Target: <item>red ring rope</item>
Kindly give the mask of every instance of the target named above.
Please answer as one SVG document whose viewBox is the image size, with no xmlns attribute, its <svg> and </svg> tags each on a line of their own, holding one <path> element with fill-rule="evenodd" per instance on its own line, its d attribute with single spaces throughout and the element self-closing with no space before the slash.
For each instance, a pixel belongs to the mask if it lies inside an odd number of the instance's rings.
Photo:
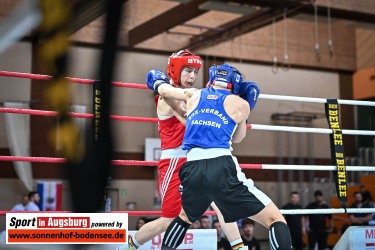
<svg viewBox="0 0 375 250">
<path fill-rule="evenodd" d="M 37 74 L 25 73 L 14 72 L 4 71 L 0 70 L 0 76 L 11 77 L 23 78 L 35 80 L 49 80 L 53 77 L 46 75 Z M 115 81 L 113 81 L 112 84 L 113 86 L 122 87 L 134 88 L 143 89 L 148 89 L 148 88 L 145 84 L 133 83 L 127 83 Z M 93 84 L 96 82 L 95 80 L 78 78 L 66 77 L 67 80 L 74 83 L 85 84 Z"/>
<path fill-rule="evenodd" d="M 0 161 L 20 161 L 44 163 L 63 163 L 65 162 L 65 158 L 42 157 L 40 157 L 18 156 L 0 156 Z M 126 160 L 112 160 L 112 164 L 118 166 L 156 166 L 158 165 L 158 161 L 148 161 Z M 263 169 L 262 164 L 239 164 L 240 167 L 244 169 Z"/>
<path fill-rule="evenodd" d="M 55 111 L 36 110 L 34 109 L 12 108 L 8 108 L 0 107 L 0 113 L 6 113 L 27 114 L 31 115 L 50 116 L 57 116 L 57 112 Z M 139 117 L 127 116 L 111 115 L 111 119 L 116 120 L 126 121 L 141 122 L 150 122 L 157 123 L 157 118 L 151 118 Z M 76 118 L 93 118 L 94 115 L 92 114 L 81 113 L 69 112 L 69 115 Z"/>
<path fill-rule="evenodd" d="M 133 211 L 112 211 L 109 213 L 128 213 L 129 216 L 137 216 L 154 215 L 161 216 L 161 211 L 152 211 L 154 210 L 146 211 L 135 211 L 131 210 Z M 71 213 L 74 211 L 10 211 L 6 210 L 4 211 L 0 211 L 0 216 L 4 216 L 8 213 Z M 214 211 L 207 211 L 203 214 L 208 215 L 216 215 L 216 212 Z"/>
<path fill-rule="evenodd" d="M 26 162 L 47 163 L 64 163 L 66 159 L 64 158 L 43 157 L 38 157 L 18 156 L 0 156 L 0 161 L 19 161 Z M 113 165 L 122 166 L 157 166 L 158 162 L 156 161 L 147 161 L 127 160 L 113 160 L 112 163 Z"/>
</svg>

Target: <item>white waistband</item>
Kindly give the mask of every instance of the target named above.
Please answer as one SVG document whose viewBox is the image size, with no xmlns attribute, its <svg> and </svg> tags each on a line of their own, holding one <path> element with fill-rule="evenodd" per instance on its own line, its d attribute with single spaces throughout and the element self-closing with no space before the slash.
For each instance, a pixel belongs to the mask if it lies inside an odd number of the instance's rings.
<svg viewBox="0 0 375 250">
<path fill-rule="evenodd" d="M 177 147 L 179 148 L 174 148 L 170 149 L 162 150 L 162 153 L 160 159 L 178 158 L 185 158 L 187 153 L 187 151 L 182 149 L 181 147 Z"/>
<path fill-rule="evenodd" d="M 207 148 L 209 149 L 201 148 L 194 148 L 190 150 L 189 150 L 187 154 L 187 161 L 191 161 L 205 159 L 209 159 L 219 157 L 225 155 L 232 155 L 231 151 L 230 149 L 220 148 Z"/>
</svg>

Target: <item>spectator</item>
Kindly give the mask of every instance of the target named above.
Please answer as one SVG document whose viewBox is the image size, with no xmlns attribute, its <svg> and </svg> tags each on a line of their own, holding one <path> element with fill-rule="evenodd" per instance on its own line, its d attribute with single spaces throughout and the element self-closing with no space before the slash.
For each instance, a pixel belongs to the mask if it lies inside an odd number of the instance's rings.
<svg viewBox="0 0 375 250">
<path fill-rule="evenodd" d="M 199 220 L 200 222 L 200 229 L 210 229 L 210 220 L 208 216 L 204 215 L 202 215 Z"/>
<path fill-rule="evenodd" d="M 350 214 L 350 218 L 353 226 L 364 226 L 368 225 L 369 221 L 372 220 L 372 214 L 364 213 L 359 213 L 355 214 Z M 354 201 L 350 207 L 351 208 L 371 208 L 371 206 L 367 204 L 364 203 L 362 193 L 360 192 L 356 192 L 353 194 L 354 200 Z"/>
<path fill-rule="evenodd" d="M 248 249 L 251 250 L 261 250 L 260 245 L 258 241 L 254 236 L 254 228 L 255 224 L 254 221 L 248 218 L 246 218 L 242 220 L 242 226 L 243 234 L 241 237 L 245 246 L 248 246 Z"/>
<path fill-rule="evenodd" d="M 310 214 L 306 217 L 307 219 L 307 229 L 309 241 L 309 250 L 315 250 L 315 244 L 318 243 L 318 250 L 325 250 L 327 243 L 327 239 L 328 233 L 333 231 L 333 220 L 331 214 Z M 326 209 L 330 207 L 325 203 L 323 198 L 323 194 L 321 190 L 316 190 L 314 194 L 315 201 L 307 205 L 306 209 Z M 326 225 L 327 221 L 329 225 L 327 229 Z"/>
<path fill-rule="evenodd" d="M 232 250 L 232 248 L 230 242 L 225 238 L 221 237 L 222 231 L 221 226 L 218 220 L 214 220 L 212 224 L 212 228 L 217 230 L 217 249 L 228 250 Z"/>
<path fill-rule="evenodd" d="M 139 230 L 144 224 L 146 224 L 147 219 L 144 217 L 140 217 L 137 219 L 136 226 L 135 230 Z"/>
<path fill-rule="evenodd" d="M 0 231 L 0 245 L 5 245 L 6 243 L 6 239 L 7 235 L 5 229 L 4 231 Z"/>
<path fill-rule="evenodd" d="M 293 247 L 296 250 L 302 250 L 303 246 L 303 238 L 306 234 L 304 217 L 302 215 L 298 214 L 290 214 L 284 216 L 286 220 L 290 230 L 292 239 Z M 302 209 L 302 207 L 299 203 L 300 197 L 298 191 L 294 191 L 290 193 L 289 202 L 282 207 L 282 209 Z"/>
<path fill-rule="evenodd" d="M 22 198 L 22 200 L 20 204 L 16 204 L 11 210 L 12 211 L 25 211 L 26 209 L 27 204 L 28 206 L 29 200 L 28 195 L 24 195 Z"/>
<path fill-rule="evenodd" d="M 362 199 L 363 203 L 367 205 L 371 205 L 373 202 L 372 196 L 370 192 L 367 190 L 363 184 L 361 184 L 360 187 L 360 191 L 362 195 Z"/>
<path fill-rule="evenodd" d="M 40 211 L 40 209 L 37 204 L 39 203 L 40 199 L 40 198 L 39 194 L 35 191 L 32 191 L 28 193 L 29 202 L 26 207 L 25 210 L 28 211 Z"/>
</svg>

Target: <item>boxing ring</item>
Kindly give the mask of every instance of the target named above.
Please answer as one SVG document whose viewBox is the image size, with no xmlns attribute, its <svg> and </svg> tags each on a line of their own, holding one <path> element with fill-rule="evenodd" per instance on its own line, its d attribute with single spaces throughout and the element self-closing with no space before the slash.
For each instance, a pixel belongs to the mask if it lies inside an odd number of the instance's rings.
<svg viewBox="0 0 375 250">
<path fill-rule="evenodd" d="M 337 170 L 337 165 L 295 165 L 273 164 L 255 164 L 241 163 L 240 167 L 244 169 L 271 170 L 304 170 L 327 171 L 333 171 Z M 335 132 L 331 128 L 309 128 L 289 126 L 284 126 L 257 124 L 248 124 L 248 129 L 266 131 L 288 132 L 301 133 L 316 133 L 329 135 Z M 367 208 L 363 209 L 351 208 L 332 208 L 328 209 L 309 209 L 287 210 L 281 210 L 282 214 L 328 214 L 361 213 L 375 213 L 375 208 Z M 66 162 L 65 158 L 44 157 L 0 155 L 0 161 L 7 161 L 9 162 L 22 161 L 34 163 L 54 163 L 61 164 Z M 319 103 L 323 104 L 327 103 L 327 99 L 318 98 L 260 94 L 259 98 L 263 100 L 273 100 L 302 102 Z M 6 113 L 19 114 L 41 116 L 57 116 L 58 112 L 54 111 L 16 108 L 0 107 L 0 113 Z M 0 70 L 0 77 L 9 77 L 22 78 L 34 80 L 51 80 L 51 77 L 47 75 L 13 72 Z M 136 166 L 149 167 L 153 167 L 157 166 L 157 161 L 150 161 L 128 160 L 114 159 L 111 164 L 116 167 Z M 157 118 L 127 116 L 111 115 L 110 118 L 114 120 L 126 122 L 157 123 Z M 128 88 L 132 88 L 149 91 L 146 84 L 118 82 L 112 82 L 112 87 Z M 346 100 L 338 99 L 337 102 L 340 105 L 358 105 L 375 107 L 375 102 L 365 101 Z M 162 211 L 111 211 L 114 212 L 125 212 L 132 216 L 160 216 Z M 342 134 L 350 135 L 375 136 L 375 131 L 342 129 Z M 375 166 L 346 166 L 346 171 L 357 171 L 375 172 Z M 66 77 L 68 82 L 80 84 L 93 85 L 96 80 Z M 89 119 L 93 118 L 95 114 L 69 112 L 69 116 L 76 118 Z M 5 216 L 9 211 L 0 211 L 0 216 Z M 214 215 L 215 211 L 207 211 L 206 214 L 210 215 Z M 64 213 L 70 211 L 60 211 Z"/>
</svg>

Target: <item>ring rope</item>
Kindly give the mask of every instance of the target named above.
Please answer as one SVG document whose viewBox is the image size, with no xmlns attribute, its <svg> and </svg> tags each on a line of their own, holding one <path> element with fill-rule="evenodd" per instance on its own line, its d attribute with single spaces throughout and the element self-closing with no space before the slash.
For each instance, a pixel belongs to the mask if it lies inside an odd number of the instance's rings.
<svg viewBox="0 0 375 250">
<path fill-rule="evenodd" d="M 289 209 L 291 210 L 280 209 L 281 214 L 302 214 L 300 215 L 309 214 L 344 214 L 345 210 L 341 208 L 331 208 L 327 209 Z M 146 210 L 144 211 L 135 211 L 112 211 L 109 213 L 128 213 L 129 216 L 135 216 L 154 215 L 161 216 L 161 211 Z M 347 214 L 356 213 L 375 213 L 375 208 L 347 208 Z M 21 212 L 32 213 L 66 213 L 72 211 L 23 211 Z M 0 216 L 4 216 L 8 213 L 14 213 L 14 211 L 10 211 L 6 210 L 7 211 L 0 211 Z M 216 215 L 216 211 L 207 211 L 203 214 L 208 215 Z"/>
<path fill-rule="evenodd" d="M 307 97 L 289 96 L 279 95 L 261 94 L 260 93 L 259 98 L 266 99 L 274 100 L 293 101 L 303 102 L 320 103 L 327 103 L 327 99 L 323 98 Z M 340 104 L 350 105 L 369 106 L 375 106 L 375 102 L 371 101 L 363 101 L 353 100 L 337 99 L 339 105 Z"/>
<path fill-rule="evenodd" d="M 19 156 L 0 156 L 0 161 L 20 161 L 24 162 L 45 163 L 65 163 L 66 159 L 64 158 L 44 157 L 39 157 Z M 112 163 L 113 165 L 122 166 L 157 166 L 159 162 L 155 161 L 147 161 L 127 160 L 113 160 Z"/>
<path fill-rule="evenodd" d="M 240 164 L 241 168 L 262 169 L 274 169 L 315 170 L 335 170 L 337 166 L 295 165 L 256 164 Z M 356 210 L 350 209 L 310 209 L 288 210 L 280 210 L 284 214 L 312 214 L 323 213 L 327 214 L 332 213 L 361 213 L 374 212 L 375 209 L 354 209 Z M 291 129 L 295 132 L 302 132 L 331 134 L 333 130 L 320 128 L 307 128 L 264 125 L 252 124 L 247 127 L 253 129 L 267 130 L 288 131 Z M 262 94 L 258 98 L 277 100 L 296 101 L 304 102 L 327 103 L 327 99 L 322 98 L 300 97 Z M 16 160 L 21 161 L 30 161 L 30 159 L 34 162 L 50 162 L 61 163 L 65 162 L 65 158 L 32 157 L 0 156 L 0 160 L 5 160 L 12 161 Z M 3 76 L 21 77 L 39 80 L 50 80 L 52 76 L 21 73 L 15 72 L 8 72 L 0 71 L 0 75 Z M 111 164 L 118 165 L 155 166 L 158 162 L 131 161 L 127 160 L 114 160 Z M 347 100 L 342 100 L 338 99 L 338 104 L 358 105 L 375 106 L 375 102 Z M 147 85 L 132 83 L 112 82 L 113 86 L 123 87 L 147 89 Z M 97 81 L 94 80 L 66 77 L 67 80 L 71 82 L 83 84 L 93 84 Z M 28 110 L 29 114 L 37 115 L 56 116 L 58 112 L 52 111 L 48 111 Z M 342 134 L 357 134 L 372 135 L 371 131 L 347 131 L 343 130 Z M 73 117 L 82 118 L 92 118 L 94 114 L 80 114 L 72 112 L 68 114 Z M 121 120 L 134 120 L 135 117 L 115 116 L 111 116 L 112 119 Z M 148 211 L 128 211 L 130 215 L 144 215 Z M 349 165 L 346 170 L 359 171 L 364 171 L 362 166 L 354 166 L 352 170 Z M 8 108 L 0 111 L 1 112 L 20 113 L 19 109 L 12 110 Z M 157 118 L 149 118 L 148 122 L 157 122 Z M 371 167 L 364 167 L 369 171 L 375 171 L 375 168 Z M 147 118 L 138 118 L 138 121 L 146 121 Z M 0 215 L 3 215 L 3 211 L 0 211 Z M 161 215 L 159 210 L 158 215 Z"/>
<path fill-rule="evenodd" d="M 294 165 L 272 164 L 238 164 L 243 169 L 252 169 L 275 170 L 304 170 L 327 171 L 331 171 L 336 169 L 336 166 L 330 165 Z M 23 161 L 41 163 L 64 163 L 66 158 L 41 157 L 17 156 L 0 156 L 0 161 Z M 148 161 L 126 160 L 112 160 L 112 164 L 118 166 L 157 166 L 159 162 L 155 161 Z M 375 166 L 347 166 L 347 171 L 375 171 Z"/>
<path fill-rule="evenodd" d="M 309 102 L 316 103 L 327 103 L 327 99 L 323 98 L 306 97 L 288 96 L 278 95 L 264 94 L 260 94 L 258 98 L 263 99 L 277 100 L 290 101 Z M 37 80 L 50 80 L 52 76 L 38 74 L 24 73 L 6 71 L 0 70 L 0 76 L 11 77 L 25 78 Z M 337 99 L 339 104 L 352 105 L 371 106 L 375 106 L 375 102 L 369 101 L 346 100 L 342 99 Z M 119 87 L 123 87 L 143 89 L 149 89 L 145 84 L 133 83 L 116 82 L 112 82 L 112 85 Z M 95 80 L 87 79 L 66 77 L 67 80 L 74 83 L 87 84 L 91 84 L 95 83 Z"/>
<path fill-rule="evenodd" d="M 327 134 L 331 134 L 333 133 L 332 129 L 322 128 L 306 128 L 290 126 L 265 125 L 257 124 L 251 124 L 247 125 L 252 129 L 258 130 L 279 131 L 295 132 L 304 133 L 314 133 Z M 342 129 L 342 134 L 353 135 L 368 135 L 373 136 L 375 135 L 375 131 L 365 130 L 356 130 Z"/>
<path fill-rule="evenodd" d="M 334 132 L 330 129 L 324 128 L 305 128 L 289 126 L 266 125 L 258 124 L 249 124 L 246 126 L 250 129 L 256 130 L 277 131 L 281 131 L 305 133 L 312 133 L 331 134 Z M 56 116 L 58 112 L 54 111 L 49 111 L 30 109 L 14 108 L 10 108 L 0 107 L 0 113 L 7 113 L 24 114 L 46 116 Z M 124 121 L 143 122 L 148 122 L 157 123 L 157 118 L 138 117 L 130 116 L 111 115 L 111 119 Z M 347 130 L 343 129 L 341 133 L 348 135 L 364 135 L 375 136 L 375 131 L 365 130 Z M 69 112 L 69 115 L 76 118 L 92 118 L 95 116 L 92 114 Z"/>
<path fill-rule="evenodd" d="M 0 70 L 0 76 L 10 77 L 23 78 L 35 80 L 49 80 L 53 77 L 46 75 L 39 74 L 23 73 L 16 72 L 4 71 Z M 148 89 L 148 88 L 145 84 L 131 83 L 127 83 L 115 81 L 111 81 L 113 86 L 122 87 L 134 88 L 143 89 Z M 96 80 L 86 79 L 79 78 L 65 77 L 69 82 L 83 84 L 93 84 L 97 81 Z"/>
<path fill-rule="evenodd" d="M 33 115 L 46 116 L 56 116 L 58 112 L 54 111 L 37 110 L 33 109 L 14 108 L 10 108 L 0 107 L 0 113 L 4 113 L 25 114 Z M 141 117 L 127 116 L 111 115 L 111 118 L 115 120 L 129 121 L 140 122 L 150 122 L 157 123 L 157 118 L 149 118 Z M 69 115 L 76 118 L 93 118 L 94 116 L 93 114 L 81 113 L 69 112 Z"/>
<path fill-rule="evenodd" d="M 327 209 L 292 209 L 288 210 L 284 209 L 280 209 L 281 214 L 344 214 L 345 210 L 341 208 L 329 208 Z M 124 211 L 127 213 L 131 216 L 150 215 L 161 215 L 161 211 Z M 375 208 L 347 208 L 347 212 L 348 214 L 353 213 L 373 213 L 375 212 Z M 205 215 L 216 215 L 216 211 L 207 211 L 206 210 Z M 123 211 L 111 211 L 114 212 L 125 212 Z"/>
<path fill-rule="evenodd" d="M 288 169 L 311 170 L 331 170 L 336 169 L 336 166 L 317 166 L 312 165 L 308 166 L 304 165 L 286 165 L 264 164 L 240 164 L 241 168 L 262 169 Z M 284 131 L 298 132 L 319 133 L 329 134 L 333 133 L 331 129 L 317 128 L 307 128 L 279 126 L 252 124 L 247 128 L 263 130 Z M 264 99 L 292 101 L 322 103 L 327 103 L 327 99 L 323 98 L 302 97 L 274 95 L 260 94 L 259 98 Z M 0 160 L 7 159 L 8 161 L 12 161 L 16 158 L 23 161 L 30 161 L 30 157 L 35 162 L 46 162 L 44 161 L 59 163 L 65 162 L 64 158 L 31 157 L 4 156 L 0 156 Z M 38 80 L 49 80 L 53 77 L 46 75 L 42 75 L 14 72 L 0 71 L 0 76 L 28 78 Z M 58 112 L 52 111 L 30 110 L 22 110 L 18 109 L 4 108 L 1 112 L 19 113 L 24 112 L 35 115 L 56 116 Z M 375 102 L 347 100 L 338 99 L 337 104 L 375 106 Z M 157 122 L 157 118 L 148 118 L 117 116 L 111 116 L 112 119 L 120 120 L 147 121 Z M 134 88 L 147 89 L 147 85 L 134 83 L 112 82 L 113 86 Z M 319 213 L 318 209 L 310 209 L 311 211 L 305 209 L 299 210 L 301 211 L 293 210 L 282 211 L 283 214 L 296 214 Z M 115 165 L 131 165 L 131 163 L 138 165 L 145 166 L 147 162 L 137 161 L 116 160 L 112 162 Z M 342 130 L 342 134 L 367 135 L 375 135 L 375 132 L 371 131 L 347 130 Z M 83 84 L 95 84 L 95 80 L 65 77 L 67 80 L 71 82 Z M 320 209 L 325 213 L 349 213 L 354 211 L 350 209 Z M 365 171 L 362 169 L 369 169 L 366 171 L 375 171 L 373 167 L 354 166 L 352 170 L 349 165 L 346 170 L 358 171 Z M 81 114 L 70 112 L 69 115 L 73 117 L 82 118 L 92 118 L 94 114 Z M 375 211 L 375 209 L 370 209 L 372 211 L 367 211 L 368 209 L 361 209 L 355 212 L 362 213 Z M 148 162 L 149 166 L 153 166 L 157 165 L 157 162 Z"/>
</svg>

